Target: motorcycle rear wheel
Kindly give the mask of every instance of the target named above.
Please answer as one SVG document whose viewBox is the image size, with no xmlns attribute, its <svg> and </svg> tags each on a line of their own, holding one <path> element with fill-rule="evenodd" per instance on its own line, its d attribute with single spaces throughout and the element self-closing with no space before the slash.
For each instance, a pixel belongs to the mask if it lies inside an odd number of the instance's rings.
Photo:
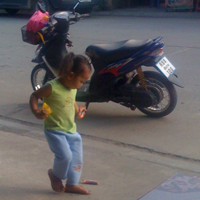
<svg viewBox="0 0 200 200">
<path fill-rule="evenodd" d="M 158 118 L 163 117 L 169 114 L 175 109 L 177 102 L 177 93 L 175 88 L 173 84 L 160 74 L 156 72 L 150 71 L 144 71 L 144 76 L 146 80 L 147 84 L 147 88 L 153 93 L 156 98 L 156 102 L 152 106 L 148 107 L 137 107 L 140 111 L 147 115 L 151 117 Z M 141 87 L 140 81 L 139 81 L 138 77 L 137 77 L 133 79 L 132 83 L 134 83 L 137 87 Z"/>
<path fill-rule="evenodd" d="M 39 89 L 48 81 L 52 79 L 53 79 L 51 74 L 50 69 L 49 71 L 44 63 L 43 64 L 39 64 L 34 67 L 31 73 L 31 83 L 34 91 Z"/>
</svg>

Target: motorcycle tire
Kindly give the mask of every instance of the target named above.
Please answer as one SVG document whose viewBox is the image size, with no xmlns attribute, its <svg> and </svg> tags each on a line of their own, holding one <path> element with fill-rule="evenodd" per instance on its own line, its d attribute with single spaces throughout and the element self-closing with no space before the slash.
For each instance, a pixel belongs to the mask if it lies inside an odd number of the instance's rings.
<svg viewBox="0 0 200 200">
<path fill-rule="evenodd" d="M 147 89 L 151 91 L 153 93 L 156 98 L 156 102 L 152 106 L 148 107 L 137 107 L 139 110 L 148 116 L 152 117 L 157 118 L 163 117 L 169 114 L 175 109 L 177 102 L 177 93 L 175 88 L 173 84 L 170 82 L 164 77 L 160 73 L 152 71 L 144 71 L 144 76 L 146 80 L 147 84 Z M 136 85 L 137 87 L 141 87 L 140 82 L 138 76 L 137 76 L 132 80 L 132 84 Z"/>
<path fill-rule="evenodd" d="M 40 88 L 48 81 L 53 79 L 53 76 L 49 69 L 48 69 L 44 63 L 40 64 L 39 64 L 34 67 L 31 73 L 31 83 L 34 91 L 39 89 Z"/>
</svg>

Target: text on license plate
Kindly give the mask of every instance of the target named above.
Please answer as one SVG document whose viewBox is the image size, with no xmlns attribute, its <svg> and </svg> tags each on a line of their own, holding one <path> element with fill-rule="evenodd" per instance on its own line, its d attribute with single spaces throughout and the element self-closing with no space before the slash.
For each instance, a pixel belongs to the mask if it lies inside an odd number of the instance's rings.
<svg viewBox="0 0 200 200">
<path fill-rule="evenodd" d="M 167 78 L 168 78 L 173 74 L 176 69 L 166 57 L 164 57 L 160 59 L 156 64 L 156 65 Z"/>
</svg>

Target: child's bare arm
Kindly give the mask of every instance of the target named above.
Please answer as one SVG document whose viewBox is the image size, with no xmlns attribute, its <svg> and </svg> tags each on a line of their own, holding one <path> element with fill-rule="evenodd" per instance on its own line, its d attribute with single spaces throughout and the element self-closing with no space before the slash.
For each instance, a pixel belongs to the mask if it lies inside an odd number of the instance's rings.
<svg viewBox="0 0 200 200">
<path fill-rule="evenodd" d="M 30 102 L 29 102 L 32 113 L 36 116 L 36 118 L 40 119 L 44 119 L 49 116 L 48 115 L 44 113 L 41 109 L 38 109 L 38 100 L 44 97 L 48 97 L 51 93 L 51 86 L 48 84 L 44 86 L 36 91 L 33 92 L 30 97 Z"/>
<path fill-rule="evenodd" d="M 75 109 L 75 113 L 78 114 L 79 112 L 79 108 L 76 102 L 74 103 Z"/>
</svg>

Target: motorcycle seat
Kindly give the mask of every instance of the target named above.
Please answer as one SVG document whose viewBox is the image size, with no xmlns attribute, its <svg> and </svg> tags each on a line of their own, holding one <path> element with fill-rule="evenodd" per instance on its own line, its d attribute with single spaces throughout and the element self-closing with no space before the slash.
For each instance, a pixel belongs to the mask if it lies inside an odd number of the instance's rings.
<svg viewBox="0 0 200 200">
<path fill-rule="evenodd" d="M 93 59 L 97 58 L 104 61 L 104 62 L 109 63 L 115 62 L 115 61 L 127 58 L 132 56 L 136 53 L 140 51 L 151 44 L 153 42 L 151 39 L 143 40 L 135 40 L 131 39 L 133 40 L 127 40 L 113 43 L 103 44 L 96 44 L 88 46 L 86 50 L 86 54 Z"/>
</svg>

